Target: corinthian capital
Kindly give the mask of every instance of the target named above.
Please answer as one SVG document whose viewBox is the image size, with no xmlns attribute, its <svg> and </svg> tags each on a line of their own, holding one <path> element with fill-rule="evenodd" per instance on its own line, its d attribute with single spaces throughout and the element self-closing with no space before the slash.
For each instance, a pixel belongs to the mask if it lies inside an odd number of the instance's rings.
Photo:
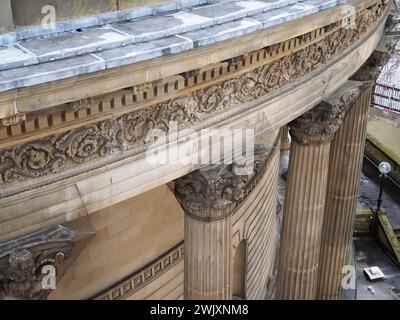
<svg viewBox="0 0 400 320">
<path fill-rule="evenodd" d="M 388 61 L 390 57 L 389 51 L 382 48 L 380 48 L 375 50 L 363 65 L 351 78 L 352 80 L 359 81 L 376 81 L 381 73 L 382 68 Z"/>
<path fill-rule="evenodd" d="M 46 272 L 42 273 L 45 266 L 55 271 L 55 280 L 59 279 L 66 261 L 72 254 L 73 249 L 75 245 L 75 232 L 62 226 L 52 226 L 27 235 L 6 242 L 0 243 L 0 299 L 46 299 L 50 292 L 50 288 L 44 287 L 42 282 Z"/>
<path fill-rule="evenodd" d="M 318 144 L 330 142 L 339 128 L 347 112 L 355 102 L 363 90 L 370 83 L 366 83 L 354 81 L 347 81 L 341 88 L 312 109 L 290 123 L 290 131 L 291 135 L 297 142 L 308 145 L 311 144 Z"/>
<path fill-rule="evenodd" d="M 176 180 L 174 192 L 177 199 L 180 203 L 186 214 L 196 219 L 204 221 L 214 221 L 222 219 L 232 214 L 240 204 L 247 197 L 257 184 L 265 171 L 271 152 L 265 147 L 261 145 L 255 145 L 254 162 L 241 164 L 234 163 L 227 165 L 211 165 L 193 172 Z M 272 153 L 277 149 L 274 146 Z"/>
</svg>

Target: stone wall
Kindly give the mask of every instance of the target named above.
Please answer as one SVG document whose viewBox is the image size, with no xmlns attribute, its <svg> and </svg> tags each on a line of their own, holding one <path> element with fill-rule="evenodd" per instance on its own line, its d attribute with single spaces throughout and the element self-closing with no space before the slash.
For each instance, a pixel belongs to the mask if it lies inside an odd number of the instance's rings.
<svg viewBox="0 0 400 320">
<path fill-rule="evenodd" d="M 96 297 L 106 289 L 114 286 L 133 273 L 145 267 L 181 242 L 183 238 L 183 227 L 184 215 L 169 188 L 165 185 L 141 195 L 90 215 L 90 219 L 97 232 L 95 237 L 81 254 L 65 275 L 49 298 L 54 299 L 84 299 Z M 176 294 L 169 297 L 177 298 L 183 294 L 183 260 L 158 276 L 144 279 L 146 286 L 134 293 L 132 298 L 143 299 L 151 297 L 163 298 L 175 290 Z M 179 285 L 182 289 L 176 289 Z"/>
<path fill-rule="evenodd" d="M 0 34 L 8 32 L 13 30 L 14 25 L 13 24 L 13 19 L 12 15 L 11 8 L 10 0 L 3 0 L 1 1 L 0 2 Z"/>
</svg>

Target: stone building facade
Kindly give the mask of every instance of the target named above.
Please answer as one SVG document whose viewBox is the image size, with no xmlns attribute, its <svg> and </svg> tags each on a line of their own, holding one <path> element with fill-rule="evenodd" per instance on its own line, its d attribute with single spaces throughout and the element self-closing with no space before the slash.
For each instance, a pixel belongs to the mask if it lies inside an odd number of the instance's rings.
<svg viewBox="0 0 400 320">
<path fill-rule="evenodd" d="M 0 42 L 0 222 L 0 298 L 8 299 L 267 299 L 267 286 L 272 285 L 276 299 L 341 299 L 342 266 L 346 265 L 354 218 L 368 112 L 376 71 L 385 55 L 381 42 L 390 6 L 387 0 L 223 1 L 182 0 L 178 1 L 38 1 L 8 0 L 1 3 Z M 177 146 L 185 146 L 185 137 L 197 131 L 205 134 L 194 139 L 198 158 L 213 151 L 205 142 L 224 130 L 252 129 L 254 133 L 254 157 L 249 161 L 202 165 L 182 162 L 150 163 L 147 153 L 159 146 L 149 133 L 177 134 Z M 280 151 L 289 148 L 290 158 L 281 229 L 277 217 L 277 187 Z M 43 5 L 53 5 L 59 18 L 49 28 L 40 24 Z M 42 270 L 46 266 L 55 271 L 56 289 L 44 287 L 48 274 Z M 167 140 L 169 147 L 176 142 Z M 289 145 L 288 129 L 292 138 Z"/>
</svg>

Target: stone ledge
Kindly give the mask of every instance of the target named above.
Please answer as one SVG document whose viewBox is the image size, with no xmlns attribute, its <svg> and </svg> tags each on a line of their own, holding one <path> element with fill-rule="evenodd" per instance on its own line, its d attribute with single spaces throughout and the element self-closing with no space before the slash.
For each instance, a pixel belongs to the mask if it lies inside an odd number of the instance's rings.
<svg viewBox="0 0 400 320">
<path fill-rule="evenodd" d="M 197 47 L 216 43 L 268 28 L 300 18 L 333 7 L 350 2 L 346 0 L 306 0 L 296 5 L 299 0 L 292 0 L 260 1 L 251 0 L 249 1 L 229 1 L 177 11 L 171 13 L 117 23 L 93 29 L 88 29 L 42 38 L 34 38 L 11 44 L 6 47 L 0 47 L 0 57 L 4 58 L 0 61 L 0 92 L 39 84 L 126 65 L 192 49 Z M 82 56 L 90 61 L 82 62 Z"/>
</svg>

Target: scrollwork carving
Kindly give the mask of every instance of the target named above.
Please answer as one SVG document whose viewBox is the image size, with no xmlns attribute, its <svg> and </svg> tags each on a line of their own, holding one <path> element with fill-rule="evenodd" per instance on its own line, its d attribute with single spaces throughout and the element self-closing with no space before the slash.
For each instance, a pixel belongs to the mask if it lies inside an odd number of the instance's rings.
<svg viewBox="0 0 400 320">
<path fill-rule="evenodd" d="M 148 142 L 146 138 L 150 130 L 156 128 L 169 132 L 169 121 L 176 121 L 179 128 L 185 128 L 201 124 L 205 120 L 228 110 L 266 95 L 319 68 L 361 38 L 363 34 L 369 30 L 382 13 L 383 7 L 381 3 L 360 12 L 356 20 L 357 29 L 347 29 L 343 28 L 333 31 L 327 26 L 326 31 L 332 32 L 321 40 L 268 64 L 256 68 L 235 78 L 195 91 L 188 95 L 180 97 L 132 112 L 115 119 L 108 120 L 82 128 L 75 129 L 60 135 L 50 137 L 40 141 L 30 143 L 7 150 L 0 151 L 0 183 L 10 183 L 29 178 L 36 178 L 66 170 L 70 166 L 84 164 L 104 158 L 125 150 L 141 150 Z M 312 35 L 308 34 L 298 37 L 297 41 L 303 41 Z M 243 57 L 239 57 L 238 61 L 243 61 Z M 230 63 L 237 63 L 234 58 Z M 312 118 L 318 115 L 308 115 Z"/>
<path fill-rule="evenodd" d="M 3 173 L 0 181 L 4 183 L 25 179 L 26 177 L 33 178 L 44 176 L 51 173 L 56 173 L 62 171 L 66 160 L 66 156 L 54 149 L 54 148 L 51 144 L 33 143 L 24 146 L 20 146 L 3 152 L 0 157 L 0 168 L 2 168 Z"/>
<path fill-rule="evenodd" d="M 106 121 L 97 125 L 93 125 L 75 130 L 72 131 L 65 134 L 58 139 L 55 144 L 55 148 L 59 151 L 64 153 L 71 160 L 76 163 L 81 163 L 109 155 L 118 147 L 115 143 L 114 123 L 111 121 Z"/>
</svg>

